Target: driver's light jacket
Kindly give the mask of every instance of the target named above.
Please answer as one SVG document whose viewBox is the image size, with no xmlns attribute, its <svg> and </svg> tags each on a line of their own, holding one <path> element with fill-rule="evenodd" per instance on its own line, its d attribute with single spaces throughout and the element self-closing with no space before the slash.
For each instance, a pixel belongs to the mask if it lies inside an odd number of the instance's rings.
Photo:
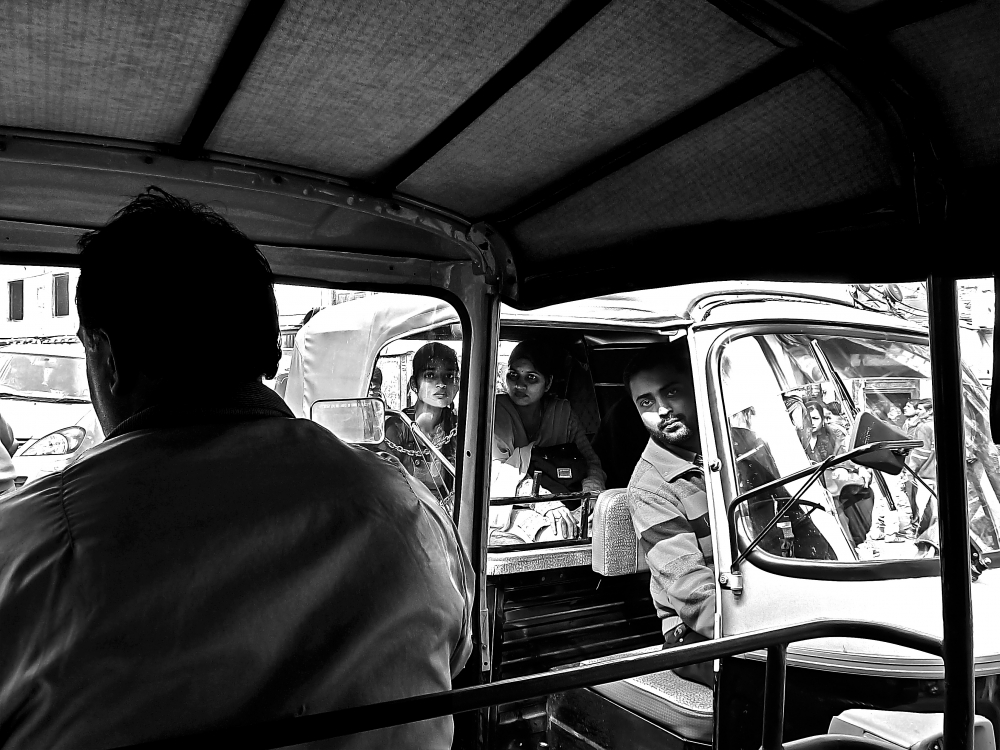
<svg viewBox="0 0 1000 750">
<path fill-rule="evenodd" d="M 108 440 L 62 472 L 37 481 L 0 501 L 0 739 L 3 748 L 108 748 L 208 729 L 303 715 L 448 689 L 470 653 L 471 566 L 459 543 L 455 527 L 422 485 L 371 453 L 345 445 L 323 427 L 291 416 L 281 399 L 257 383 L 223 403 L 199 408 L 181 404 L 150 409 L 119 425 Z M 451 748 L 452 721 L 447 717 L 309 747 Z"/>
</svg>

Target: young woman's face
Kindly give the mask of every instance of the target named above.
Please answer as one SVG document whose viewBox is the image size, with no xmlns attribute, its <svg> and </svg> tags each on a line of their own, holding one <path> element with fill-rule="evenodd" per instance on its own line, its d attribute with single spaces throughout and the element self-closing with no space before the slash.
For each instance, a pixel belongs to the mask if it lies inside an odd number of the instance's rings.
<svg viewBox="0 0 1000 750">
<path fill-rule="evenodd" d="M 519 359 L 509 363 L 506 379 L 507 393 L 516 406 L 528 406 L 539 402 L 551 386 L 551 380 L 536 369 L 533 363 L 526 359 Z"/>
<path fill-rule="evenodd" d="M 413 375 L 417 386 L 417 394 L 418 400 L 428 405 L 443 408 L 450 407 L 453 403 L 457 394 L 459 385 L 459 374 L 455 364 L 438 359 L 432 359 L 422 371 Z"/>
<path fill-rule="evenodd" d="M 823 417 L 815 408 L 811 408 L 809 411 L 810 422 L 812 431 L 815 432 L 819 430 L 823 425 Z"/>
</svg>

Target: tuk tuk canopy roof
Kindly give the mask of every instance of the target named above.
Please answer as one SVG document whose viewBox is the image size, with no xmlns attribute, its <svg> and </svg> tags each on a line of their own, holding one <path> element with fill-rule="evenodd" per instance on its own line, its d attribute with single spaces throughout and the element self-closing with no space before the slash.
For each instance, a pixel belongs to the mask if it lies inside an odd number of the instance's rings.
<svg viewBox="0 0 1000 750">
<path fill-rule="evenodd" d="M 0 162 L 0 220 L 5 252 L 68 251 L 80 229 L 95 227 L 150 182 L 218 207 L 259 243 L 465 261 L 485 246 L 508 301 L 522 308 L 619 289 L 722 278 L 899 280 L 923 276 L 943 258 L 885 251 L 842 265 L 830 255 L 888 235 L 903 249 L 940 225 L 969 226 L 995 202 L 1000 149 L 1000 5 L 994 0 L 675 0 L 545 0 L 495 3 L 322 1 L 314 0 L 90 4 L 77 0 L 8 2 L 0 35 Z"/>
<path fill-rule="evenodd" d="M 380 293 L 324 308 L 316 314 L 296 333 L 285 392 L 285 400 L 295 415 L 309 418 L 313 404 L 318 400 L 354 398 L 366 395 L 377 356 L 392 342 L 402 337 L 418 337 L 422 333 L 461 321 L 451 305 L 431 297 L 406 294 Z M 774 312 L 789 319 L 830 320 L 830 313 L 794 304 L 803 298 L 848 306 L 853 302 L 847 286 L 832 284 L 785 284 L 770 282 L 718 282 L 609 295 L 525 311 L 501 305 L 501 330 L 512 325 L 520 330 L 550 327 L 572 328 L 583 331 L 653 332 L 685 326 L 700 317 L 699 304 L 713 300 L 729 302 L 768 299 L 779 302 Z M 920 330 L 897 318 L 852 308 L 840 311 L 838 321 L 914 330 Z M 755 305 L 748 315 L 760 316 L 759 306 Z"/>
</svg>

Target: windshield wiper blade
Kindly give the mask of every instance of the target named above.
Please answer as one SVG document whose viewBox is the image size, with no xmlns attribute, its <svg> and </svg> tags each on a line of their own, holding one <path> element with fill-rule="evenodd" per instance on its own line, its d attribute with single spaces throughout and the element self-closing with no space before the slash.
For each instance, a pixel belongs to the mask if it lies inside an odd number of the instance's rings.
<svg viewBox="0 0 1000 750">
<path fill-rule="evenodd" d="M 10 392 L 0 391 L 0 400 L 7 400 L 28 401 L 48 403 L 91 403 L 91 399 L 69 396 L 55 396 L 48 394 L 28 394 L 21 392 Z"/>
</svg>

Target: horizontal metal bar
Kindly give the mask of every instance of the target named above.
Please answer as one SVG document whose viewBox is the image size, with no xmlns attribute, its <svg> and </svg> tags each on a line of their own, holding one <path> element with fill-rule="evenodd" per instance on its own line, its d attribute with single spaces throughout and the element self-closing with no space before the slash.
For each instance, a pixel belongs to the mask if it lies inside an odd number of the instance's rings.
<svg viewBox="0 0 1000 750">
<path fill-rule="evenodd" d="M 241 84 L 284 4 L 284 0 L 250 0 L 199 102 L 180 144 L 179 152 L 193 159 L 201 151 Z"/>
<path fill-rule="evenodd" d="M 484 220 L 494 225 L 508 225 L 522 221 L 566 199 L 590 185 L 674 141 L 809 69 L 813 65 L 811 57 L 796 50 L 785 50 L 724 87 L 637 136 L 576 168 L 568 174 L 542 186 L 519 200 L 512 206 Z"/>
<path fill-rule="evenodd" d="M 590 497 L 591 493 L 585 492 L 575 492 L 573 493 L 566 493 L 531 496 L 516 496 L 491 498 L 489 502 L 490 506 L 502 506 L 520 504 L 525 505 L 529 505 L 535 502 L 547 502 L 555 500 L 564 501 L 582 500 Z"/>
<path fill-rule="evenodd" d="M 571 0 L 544 28 L 473 94 L 453 111 L 447 118 L 408 151 L 374 177 L 372 182 L 385 189 L 394 189 L 435 155 L 557 50 L 605 7 L 611 0 Z"/>
<path fill-rule="evenodd" d="M 157 750 L 235 746 L 248 750 L 267 750 L 434 718 L 573 689 L 611 682 L 798 641 L 830 637 L 851 637 L 881 641 L 940 656 L 943 650 L 941 641 L 928 635 L 886 625 L 838 620 L 828 620 L 733 636 L 600 664 L 567 668 L 542 674 L 509 679 L 489 684 L 345 709 L 309 716 L 281 719 L 244 727 L 211 730 L 185 736 L 128 746 L 128 750 Z"/>
</svg>

